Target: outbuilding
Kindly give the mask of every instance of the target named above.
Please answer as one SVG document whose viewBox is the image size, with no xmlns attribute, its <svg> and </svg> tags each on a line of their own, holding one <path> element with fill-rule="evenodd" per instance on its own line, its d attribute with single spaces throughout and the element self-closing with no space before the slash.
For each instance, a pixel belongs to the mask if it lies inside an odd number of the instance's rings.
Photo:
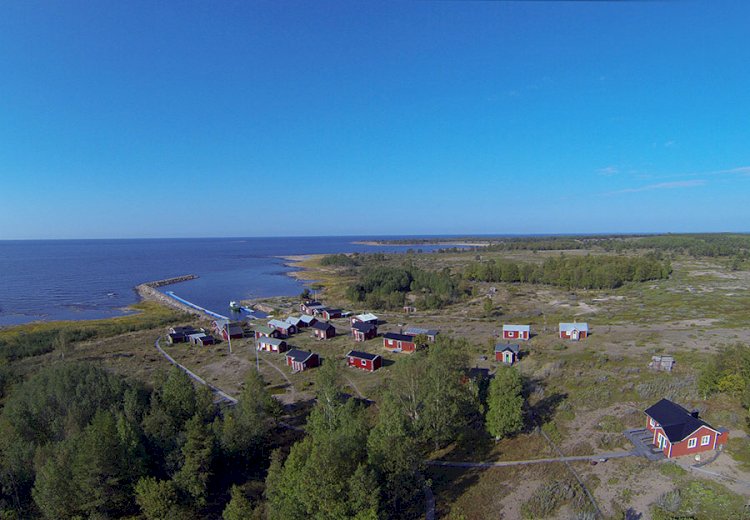
<svg viewBox="0 0 750 520">
<path fill-rule="evenodd" d="M 378 324 L 378 317 L 371 313 L 365 313 L 350 317 L 351 322 L 351 326 L 358 322 L 366 323 L 370 323 L 376 325 Z"/>
<path fill-rule="evenodd" d="M 308 315 L 302 315 L 298 323 L 298 327 L 309 327 L 313 325 L 313 324 L 317 322 L 317 320 L 314 316 Z"/>
<path fill-rule="evenodd" d="M 350 351 L 347 355 L 347 360 L 348 366 L 353 367 L 372 372 L 376 370 L 382 366 L 382 359 L 380 355 L 357 351 Z"/>
<path fill-rule="evenodd" d="M 265 325 L 259 325 L 255 327 L 255 340 L 264 337 L 272 337 L 276 338 L 280 337 L 281 334 L 276 328 Z"/>
<path fill-rule="evenodd" d="M 506 340 L 528 340 L 530 337 L 530 325 L 520 325 L 504 324 L 502 330 L 502 338 Z"/>
<path fill-rule="evenodd" d="M 297 327 L 289 322 L 273 319 L 268 322 L 268 326 L 272 327 L 278 331 L 281 337 L 288 337 L 293 334 L 297 333 Z"/>
<path fill-rule="evenodd" d="M 309 300 L 301 303 L 299 307 L 300 311 L 308 315 L 314 315 L 318 311 L 324 308 L 323 304 L 317 301 L 313 300 Z"/>
<path fill-rule="evenodd" d="M 180 332 L 178 333 L 169 333 L 167 336 L 167 340 L 169 344 L 183 343 L 187 341 L 187 338 L 186 334 Z"/>
<path fill-rule="evenodd" d="M 265 336 L 256 340 L 256 348 L 258 351 L 277 352 L 283 352 L 287 350 L 287 344 L 285 340 L 277 338 L 265 337 Z"/>
<path fill-rule="evenodd" d="M 588 335 L 589 329 L 587 323 L 572 323 L 559 323 L 559 337 L 562 339 L 568 339 L 574 341 L 586 338 Z"/>
<path fill-rule="evenodd" d="M 520 353 L 520 346 L 516 344 L 497 344 L 495 347 L 495 361 L 504 363 L 508 365 L 512 365 L 518 361 Z"/>
<path fill-rule="evenodd" d="M 416 349 L 416 345 L 414 341 L 414 337 L 408 335 L 389 332 L 383 335 L 384 348 L 397 352 L 414 352 Z"/>
<path fill-rule="evenodd" d="M 215 338 L 212 336 L 201 332 L 199 333 L 195 333 L 188 336 L 188 338 L 191 344 L 199 346 L 204 346 L 211 345 L 215 344 Z"/>
<path fill-rule="evenodd" d="M 335 337 L 336 333 L 335 327 L 329 323 L 320 321 L 318 321 L 311 327 L 316 338 L 323 340 Z"/>
<path fill-rule="evenodd" d="M 691 412 L 679 405 L 667 399 L 662 399 L 646 410 L 648 430 L 653 434 L 652 443 L 665 454 L 666 458 L 671 458 L 688 455 L 694 455 L 717 448 L 721 449 L 726 445 L 729 435 L 727 430 L 714 428 L 704 421 L 700 419 L 697 411 Z"/>
<path fill-rule="evenodd" d="M 291 367 L 293 372 L 303 371 L 310 368 L 317 367 L 319 364 L 319 356 L 315 353 L 296 349 L 288 350 L 285 355 L 287 365 Z"/>
<path fill-rule="evenodd" d="M 375 324 L 368 322 L 354 322 L 351 329 L 354 340 L 359 342 L 368 340 L 377 337 L 377 327 Z"/>
<path fill-rule="evenodd" d="M 342 310 L 333 308 L 324 308 L 318 312 L 324 320 L 329 320 L 342 317 Z"/>
<path fill-rule="evenodd" d="M 422 335 L 426 336 L 426 337 L 429 342 L 435 342 L 439 331 L 435 329 L 430 329 L 415 327 L 410 327 L 404 330 L 403 334 L 410 336 L 415 336 Z"/>
</svg>

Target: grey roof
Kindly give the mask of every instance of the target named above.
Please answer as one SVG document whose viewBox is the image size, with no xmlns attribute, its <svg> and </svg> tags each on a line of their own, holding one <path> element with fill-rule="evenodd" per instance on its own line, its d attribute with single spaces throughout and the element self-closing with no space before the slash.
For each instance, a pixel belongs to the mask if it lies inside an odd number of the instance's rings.
<svg viewBox="0 0 750 520">
<path fill-rule="evenodd" d="M 378 321 L 378 317 L 375 315 L 371 313 L 365 313 L 354 316 L 355 319 L 362 321 Z"/>
<path fill-rule="evenodd" d="M 663 429 L 669 441 L 673 443 L 682 441 L 702 426 L 706 426 L 714 431 L 715 429 L 700 419 L 694 416 L 687 410 L 681 406 L 666 399 L 662 399 L 652 406 L 645 410 L 646 414 L 657 422 Z"/>
<path fill-rule="evenodd" d="M 429 336 L 434 336 L 440 333 L 437 329 L 428 329 L 416 327 L 408 327 L 404 332 L 404 334 L 409 335 L 415 336 L 421 334 Z"/>
<path fill-rule="evenodd" d="M 373 354 L 360 351 L 356 351 L 352 350 L 347 355 L 347 357 L 356 357 L 362 359 L 370 360 L 371 361 L 376 359 L 381 356 L 374 354 Z"/>
<path fill-rule="evenodd" d="M 530 325 L 520 325 L 504 324 L 503 326 L 503 330 L 505 331 L 524 332 L 529 332 L 530 330 Z"/>
<path fill-rule="evenodd" d="M 292 325 L 288 322 L 275 319 L 268 321 L 269 326 L 277 328 L 287 329 Z"/>
<path fill-rule="evenodd" d="M 275 346 L 279 346 L 286 343 L 286 341 L 282 339 L 267 337 L 263 337 L 256 340 L 258 344 L 269 344 Z"/>
<path fill-rule="evenodd" d="M 309 359 L 315 354 L 313 352 L 298 350 L 300 349 L 291 349 L 285 353 L 285 357 L 291 357 L 294 361 L 301 362 L 305 362 Z"/>
<path fill-rule="evenodd" d="M 300 321 L 305 322 L 303 323 L 309 324 L 313 321 L 314 321 L 318 320 L 313 316 L 308 315 L 304 315 L 300 317 Z"/>
<path fill-rule="evenodd" d="M 276 329 L 272 327 L 265 325 L 259 325 L 254 328 L 256 332 L 268 334 L 274 332 Z"/>
<path fill-rule="evenodd" d="M 572 323 L 559 323 L 559 330 L 562 332 L 568 332 L 574 330 L 578 330 L 579 332 L 583 331 L 584 332 L 588 332 L 588 324 L 584 322 L 585 323 Z"/>
<path fill-rule="evenodd" d="M 516 344 L 497 344 L 495 347 L 495 352 L 510 351 L 517 355 L 520 351 L 520 346 Z"/>
</svg>

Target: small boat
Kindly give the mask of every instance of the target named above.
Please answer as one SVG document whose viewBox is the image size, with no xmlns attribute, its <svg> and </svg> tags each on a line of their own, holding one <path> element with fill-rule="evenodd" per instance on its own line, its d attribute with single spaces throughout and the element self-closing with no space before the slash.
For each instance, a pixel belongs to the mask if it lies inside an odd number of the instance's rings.
<svg viewBox="0 0 750 520">
<path fill-rule="evenodd" d="M 230 301 L 229 306 L 232 311 L 238 312 L 242 309 L 241 308 L 240 304 L 235 301 Z"/>
</svg>

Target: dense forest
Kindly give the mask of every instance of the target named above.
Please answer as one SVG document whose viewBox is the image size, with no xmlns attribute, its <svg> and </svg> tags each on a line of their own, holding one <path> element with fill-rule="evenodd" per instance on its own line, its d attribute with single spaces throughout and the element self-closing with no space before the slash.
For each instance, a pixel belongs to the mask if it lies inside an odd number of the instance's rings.
<svg viewBox="0 0 750 520">
<path fill-rule="evenodd" d="M 496 438 L 513 434 L 523 426 L 521 386 L 515 370 L 493 394 L 503 399 L 485 398 L 479 384 L 465 379 L 467 365 L 465 341 L 445 338 L 397 364 L 375 408 L 344 394 L 339 365 L 333 359 L 317 369 L 316 400 L 302 433 L 287 430 L 279 420 L 282 409 L 255 371 L 249 371 L 237 406 L 218 406 L 205 386 L 196 387 L 182 371 L 172 367 L 152 388 L 89 364 L 61 363 L 46 367 L 11 389 L 0 414 L 0 517 L 5 518 L 44 518 L 51 519 L 144 517 L 149 520 L 206 518 L 295 520 L 301 518 L 415 518 L 424 514 L 422 463 L 428 452 L 452 442 L 469 428 L 484 429 L 484 411 L 488 409 L 488 428 Z M 509 392 L 518 396 L 507 403 Z"/>
<path fill-rule="evenodd" d="M 416 306 L 429 309 L 440 308 L 448 304 L 458 301 L 463 295 L 468 294 L 470 290 L 467 285 L 463 283 L 460 277 L 452 275 L 449 270 L 435 271 L 428 271 L 412 266 L 399 267 L 379 266 L 372 267 L 368 266 L 361 271 L 357 282 L 348 287 L 346 294 L 349 299 L 354 302 L 364 302 L 367 307 L 374 309 L 396 309 L 404 305 L 407 293 L 416 293 Z"/>
<path fill-rule="evenodd" d="M 611 289 L 619 287 L 628 282 L 640 282 L 667 278 L 671 272 L 670 262 L 659 258 L 655 253 L 637 257 L 615 256 L 569 256 L 549 257 L 540 264 L 517 262 L 501 259 L 492 261 L 471 263 L 464 268 L 463 276 L 470 280 L 490 282 L 519 282 L 554 285 L 570 289 Z"/>
</svg>

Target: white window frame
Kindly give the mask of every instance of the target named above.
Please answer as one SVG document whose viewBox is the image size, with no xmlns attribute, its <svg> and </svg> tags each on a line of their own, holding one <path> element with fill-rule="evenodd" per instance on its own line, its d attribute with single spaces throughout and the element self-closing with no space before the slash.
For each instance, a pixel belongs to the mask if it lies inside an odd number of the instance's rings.
<svg viewBox="0 0 750 520">
<path fill-rule="evenodd" d="M 710 444 L 711 440 L 711 435 L 705 435 L 701 437 L 701 440 L 700 445 L 702 446 L 706 446 Z"/>
<path fill-rule="evenodd" d="M 698 439 L 696 438 L 692 438 L 688 440 L 688 449 L 692 449 L 696 447 L 698 442 Z"/>
<path fill-rule="evenodd" d="M 655 427 L 656 425 L 656 424 L 653 418 L 650 418 L 649 421 L 649 423 L 651 427 Z"/>
</svg>

